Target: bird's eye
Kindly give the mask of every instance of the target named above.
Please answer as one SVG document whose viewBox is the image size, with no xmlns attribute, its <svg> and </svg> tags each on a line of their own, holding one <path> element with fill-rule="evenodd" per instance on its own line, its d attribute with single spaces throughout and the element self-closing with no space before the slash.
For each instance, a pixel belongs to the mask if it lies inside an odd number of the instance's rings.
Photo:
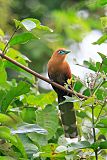
<svg viewBox="0 0 107 160">
<path fill-rule="evenodd" d="M 60 54 L 64 54 L 64 51 L 63 50 L 59 50 L 58 53 Z"/>
</svg>

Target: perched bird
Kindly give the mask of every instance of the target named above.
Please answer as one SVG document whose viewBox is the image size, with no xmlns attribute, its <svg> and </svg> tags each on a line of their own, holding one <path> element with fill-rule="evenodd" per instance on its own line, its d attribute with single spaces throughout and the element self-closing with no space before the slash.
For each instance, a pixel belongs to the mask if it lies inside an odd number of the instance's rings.
<svg viewBox="0 0 107 160">
<path fill-rule="evenodd" d="M 48 63 L 48 75 L 51 80 L 63 86 L 64 86 L 68 79 L 71 79 L 71 72 L 69 64 L 66 61 L 66 57 L 67 55 L 70 51 L 63 49 L 65 48 L 61 48 L 57 50 L 56 50 L 51 57 Z M 67 95 L 69 96 L 66 92 L 59 89 L 54 86 L 52 86 L 55 91 L 56 92 L 58 96 L 58 100 L 59 108 L 61 115 L 61 119 L 65 134 L 65 137 L 70 138 L 76 138 L 78 134 L 77 132 L 76 119 L 75 111 L 72 102 L 66 102 L 61 104 L 65 99 L 64 95 L 65 96 Z M 72 96 L 71 94 L 70 96 Z"/>
</svg>

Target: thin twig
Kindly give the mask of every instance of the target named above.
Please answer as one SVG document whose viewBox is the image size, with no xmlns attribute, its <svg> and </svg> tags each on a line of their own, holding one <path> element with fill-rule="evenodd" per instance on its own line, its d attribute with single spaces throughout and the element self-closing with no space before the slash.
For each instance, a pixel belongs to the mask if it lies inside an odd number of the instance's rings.
<svg viewBox="0 0 107 160">
<path fill-rule="evenodd" d="M 75 93 L 71 90 L 70 89 L 66 89 L 61 85 L 55 82 L 54 82 L 47 78 L 34 71 L 27 67 L 26 67 L 18 62 L 3 54 L 1 50 L 0 52 L 0 56 L 5 59 L 9 61 L 19 67 L 33 75 L 38 78 L 56 87 L 70 94 L 76 95 L 75 94 L 76 94 L 79 98 L 88 99 L 88 97 L 79 93 L 75 92 L 77 93 Z"/>
<path fill-rule="evenodd" d="M 9 43 L 19 28 L 19 25 L 14 31 L 9 40 L 5 46 L 2 52 L 2 54 L 5 54 L 6 52 L 7 46 L 8 48 Z"/>
</svg>

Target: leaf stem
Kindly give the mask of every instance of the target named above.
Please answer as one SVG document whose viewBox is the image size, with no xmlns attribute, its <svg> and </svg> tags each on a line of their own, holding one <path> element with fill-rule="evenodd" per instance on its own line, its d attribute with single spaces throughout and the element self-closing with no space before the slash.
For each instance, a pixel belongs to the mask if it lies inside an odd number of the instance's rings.
<svg viewBox="0 0 107 160">
<path fill-rule="evenodd" d="M 9 40 L 6 44 L 2 52 L 2 54 L 5 54 L 10 41 L 11 41 L 11 40 L 19 28 L 19 25 L 14 31 Z"/>
<path fill-rule="evenodd" d="M 92 105 L 91 109 L 92 107 L 92 127 L 93 131 L 94 143 L 96 142 L 96 137 L 95 128 L 94 123 L 95 125 L 94 118 L 94 106 Z M 98 160 L 97 148 L 96 150 L 95 148 L 94 153 L 95 151 L 95 156 L 96 160 Z"/>
</svg>

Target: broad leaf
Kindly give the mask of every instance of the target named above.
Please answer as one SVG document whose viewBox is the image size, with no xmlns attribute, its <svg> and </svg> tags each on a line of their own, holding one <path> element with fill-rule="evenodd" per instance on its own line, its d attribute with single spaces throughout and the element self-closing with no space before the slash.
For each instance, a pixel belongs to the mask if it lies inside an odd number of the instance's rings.
<svg viewBox="0 0 107 160">
<path fill-rule="evenodd" d="M 85 106 L 92 106 L 93 105 L 95 101 L 95 97 L 93 96 L 94 97 L 90 97 L 82 103 L 83 108 Z"/>
<path fill-rule="evenodd" d="M 28 18 L 23 20 L 22 19 L 21 23 L 26 29 L 26 30 L 30 31 L 35 28 L 38 26 L 36 25 L 40 25 L 40 21 L 36 19 L 30 18 Z"/>
<path fill-rule="evenodd" d="M 101 118 L 103 119 L 99 119 L 101 120 L 96 124 L 96 128 L 107 128 L 107 118 Z"/>
<path fill-rule="evenodd" d="M 33 95 L 29 95 L 27 98 L 27 103 L 31 105 L 41 106 L 43 108 L 46 106 L 44 105 L 51 104 L 55 101 L 56 97 L 56 93 L 53 91 L 43 94 L 37 95 L 38 96 Z"/>
<path fill-rule="evenodd" d="M 52 138 L 56 131 L 57 131 L 58 125 L 58 116 L 57 111 L 55 107 L 51 105 L 48 105 L 44 108 L 46 109 L 41 110 L 37 110 L 36 115 L 37 124 L 42 127 L 46 129 L 48 132 L 48 139 Z"/>
<path fill-rule="evenodd" d="M 1 108 L 2 112 L 6 112 L 7 109 L 9 105 L 15 97 L 17 97 L 28 92 L 29 92 L 30 89 L 30 85 L 27 83 L 22 81 L 20 82 L 19 83 L 17 87 L 13 87 L 8 91 L 6 95 L 3 99 L 2 101 Z"/>
<path fill-rule="evenodd" d="M 28 41 L 36 38 L 33 34 L 28 32 L 29 33 L 25 32 L 27 33 L 22 33 L 15 36 L 9 41 L 9 45 L 12 46 L 18 44 L 22 44 L 28 42 Z"/>
<path fill-rule="evenodd" d="M 29 133 L 27 134 L 28 136 L 32 141 L 40 146 L 44 146 L 47 145 L 48 141 L 47 136 L 42 134 L 39 134 L 35 132 L 36 133 Z"/>
<path fill-rule="evenodd" d="M 18 127 L 17 126 L 17 130 L 11 129 L 11 133 L 13 134 L 20 133 L 20 134 L 27 133 L 35 132 L 41 134 L 47 134 L 47 131 L 44 129 L 35 124 L 24 124 L 22 125 Z"/>
<path fill-rule="evenodd" d="M 28 157 L 32 157 L 33 154 L 38 152 L 38 147 L 34 144 L 32 142 L 27 136 L 28 135 L 22 134 L 19 135 L 19 136 L 24 146 L 26 152 L 28 156 Z"/>
<path fill-rule="evenodd" d="M 81 142 L 73 143 L 69 144 L 68 149 L 69 153 L 70 152 L 74 150 L 86 148 L 90 148 L 91 147 L 89 142 L 87 141 L 79 141 Z"/>
<path fill-rule="evenodd" d="M 16 138 L 15 137 L 11 135 L 10 129 L 4 126 L 0 126 L 0 139 L 5 139 L 9 141 L 14 145 L 16 146 L 17 142 Z"/>
<path fill-rule="evenodd" d="M 102 149 L 107 149 L 107 139 L 106 141 L 100 142 L 99 146 L 101 150 Z"/>
<path fill-rule="evenodd" d="M 11 126 L 15 126 L 16 124 L 15 118 L 14 120 L 12 117 L 5 114 L 0 113 L 0 122 L 2 125 Z"/>
</svg>

